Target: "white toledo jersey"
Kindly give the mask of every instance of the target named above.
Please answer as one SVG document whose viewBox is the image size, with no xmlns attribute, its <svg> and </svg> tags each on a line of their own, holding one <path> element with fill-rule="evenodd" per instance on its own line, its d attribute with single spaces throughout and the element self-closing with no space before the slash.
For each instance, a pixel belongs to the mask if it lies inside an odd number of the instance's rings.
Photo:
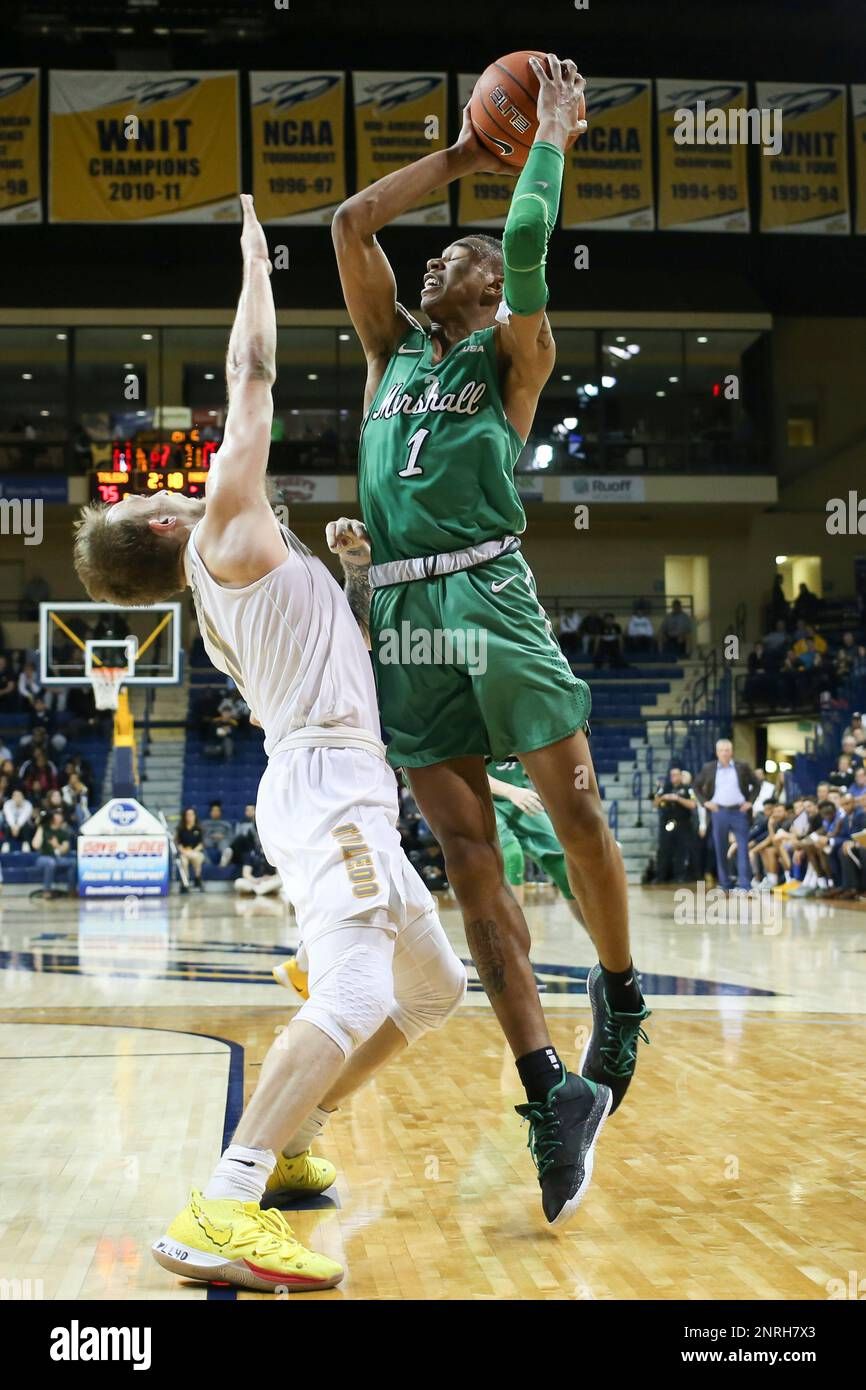
<svg viewBox="0 0 866 1390">
<path fill-rule="evenodd" d="M 279 566 L 254 583 L 238 588 L 223 587 L 211 577 L 196 548 L 196 525 L 185 550 L 185 566 L 206 651 L 216 668 L 230 676 L 265 732 L 265 751 L 270 758 L 292 736 L 292 744 L 306 741 L 303 731 L 318 731 L 317 741 L 341 742 L 338 736 L 328 741 L 325 730 L 339 730 L 349 737 L 351 729 L 378 742 L 380 727 L 371 661 L 345 597 L 323 563 L 307 551 L 285 527 L 280 527 L 286 542 L 286 558 Z"/>
</svg>

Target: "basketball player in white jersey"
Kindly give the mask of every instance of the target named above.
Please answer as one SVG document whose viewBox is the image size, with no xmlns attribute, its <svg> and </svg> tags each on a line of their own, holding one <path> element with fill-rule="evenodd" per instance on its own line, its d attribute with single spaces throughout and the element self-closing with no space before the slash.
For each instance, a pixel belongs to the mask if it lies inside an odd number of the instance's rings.
<svg viewBox="0 0 866 1390">
<path fill-rule="evenodd" d="M 309 1145 L 331 1111 L 389 1058 L 452 1014 L 465 994 L 465 970 L 444 936 L 431 895 L 400 849 L 396 780 L 383 755 L 371 663 L 350 604 L 323 564 L 276 521 L 264 488 L 273 413 L 276 325 L 266 241 L 249 196 L 242 197 L 244 280 L 226 361 L 229 404 L 223 442 L 211 465 L 204 502 L 164 492 L 84 509 L 75 541 L 75 567 L 92 598 L 128 606 L 163 600 L 188 584 L 193 594 L 202 636 L 211 661 L 234 679 L 264 733 L 269 762 L 259 788 L 255 820 L 268 860 L 278 868 L 297 919 L 309 969 L 309 997 L 270 1049 L 254 1095 L 203 1193 L 197 1191 L 152 1249 L 158 1263 L 180 1275 L 267 1291 L 329 1289 L 344 1273 L 337 1261 L 303 1248 L 280 1211 L 261 1209 L 266 1191 L 300 1187 L 320 1192 L 334 1180 L 334 1167 L 309 1155 Z"/>
</svg>

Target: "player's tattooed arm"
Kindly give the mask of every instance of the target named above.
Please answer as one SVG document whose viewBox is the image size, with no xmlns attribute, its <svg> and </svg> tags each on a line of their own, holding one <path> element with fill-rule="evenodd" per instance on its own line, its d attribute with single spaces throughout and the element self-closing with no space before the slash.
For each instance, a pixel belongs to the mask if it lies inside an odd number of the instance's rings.
<svg viewBox="0 0 866 1390">
<path fill-rule="evenodd" d="M 327 525 L 326 538 L 330 550 L 339 557 L 345 578 L 344 590 L 351 610 L 358 624 L 368 649 L 371 645 L 369 620 L 370 616 L 371 590 L 369 579 L 369 571 L 371 560 L 371 548 L 366 528 L 362 522 L 344 517 Z"/>
</svg>

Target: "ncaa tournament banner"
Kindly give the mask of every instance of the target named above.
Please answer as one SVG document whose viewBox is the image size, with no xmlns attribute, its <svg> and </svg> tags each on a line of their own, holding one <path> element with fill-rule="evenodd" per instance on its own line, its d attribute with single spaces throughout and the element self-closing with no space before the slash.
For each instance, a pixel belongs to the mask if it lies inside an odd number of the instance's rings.
<svg viewBox="0 0 866 1390">
<path fill-rule="evenodd" d="M 855 230 L 858 235 L 866 235 L 866 85 L 852 85 L 851 90 L 857 208 Z"/>
<path fill-rule="evenodd" d="M 457 181 L 458 198 L 457 207 L 457 221 L 460 226 L 477 226 L 496 229 L 504 226 L 516 181 L 516 171 L 514 177 L 482 172 L 465 176 Z M 455 130 L 459 130 L 462 121 L 463 109 L 470 99 L 479 74 L 473 75 L 460 73 L 457 77 L 456 87 L 457 101 Z"/>
<path fill-rule="evenodd" d="M 649 79 L 593 78 L 588 83 L 586 93 L 588 129 L 565 155 L 565 164 L 561 221 L 564 228 L 592 227 L 620 230 L 652 230 L 655 223 L 653 189 L 651 83 Z"/>
<path fill-rule="evenodd" d="M 253 190 L 259 219 L 264 223 L 289 223 L 297 225 L 330 224 L 335 209 L 346 197 L 344 124 L 345 78 L 343 72 L 251 72 L 250 78 Z"/>
<path fill-rule="evenodd" d="M 778 233 L 849 234 L 850 224 L 846 143 L 846 88 L 840 84 L 779 83 L 756 83 L 758 107 L 782 113 L 778 153 L 761 157 L 761 231 Z"/>
<path fill-rule="evenodd" d="M 240 220 L 237 74 L 233 72 L 186 73 L 60 72 L 50 74 L 50 221 L 55 222 L 178 222 L 191 223 L 236 222 Z"/>
<path fill-rule="evenodd" d="M 659 162 L 658 206 L 659 230 L 744 233 L 751 229 L 748 193 L 746 139 L 752 128 L 748 118 L 748 90 L 745 82 L 728 81 L 656 79 Z M 689 111 L 690 119 L 676 118 L 677 111 Z M 740 136 L 729 143 L 729 135 Z"/>
<path fill-rule="evenodd" d="M 355 72 L 353 76 L 358 191 L 365 188 L 385 175 L 447 145 L 446 74 L 440 73 Z M 404 224 L 445 224 L 451 221 L 446 187 L 434 190 L 414 208 L 395 221 Z"/>
<path fill-rule="evenodd" d="M 42 212 L 39 143 L 39 72 L 33 69 L 0 69 L 0 223 L 20 224 L 42 221 Z"/>
</svg>

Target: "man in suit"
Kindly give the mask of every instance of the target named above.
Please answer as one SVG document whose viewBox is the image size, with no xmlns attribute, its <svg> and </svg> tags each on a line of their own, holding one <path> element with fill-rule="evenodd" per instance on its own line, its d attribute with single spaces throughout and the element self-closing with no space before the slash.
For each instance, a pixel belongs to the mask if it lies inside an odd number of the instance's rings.
<svg viewBox="0 0 866 1390">
<path fill-rule="evenodd" d="M 728 739 L 719 739 L 716 744 L 716 758 L 703 766 L 695 783 L 695 791 L 700 801 L 711 814 L 711 831 L 715 848 L 719 886 L 726 891 L 732 887 L 727 868 L 729 834 L 733 831 L 737 848 L 737 888 L 748 892 L 750 885 L 749 852 L 748 840 L 752 805 L 760 787 L 756 774 L 747 763 L 733 760 L 733 747 Z"/>
</svg>

